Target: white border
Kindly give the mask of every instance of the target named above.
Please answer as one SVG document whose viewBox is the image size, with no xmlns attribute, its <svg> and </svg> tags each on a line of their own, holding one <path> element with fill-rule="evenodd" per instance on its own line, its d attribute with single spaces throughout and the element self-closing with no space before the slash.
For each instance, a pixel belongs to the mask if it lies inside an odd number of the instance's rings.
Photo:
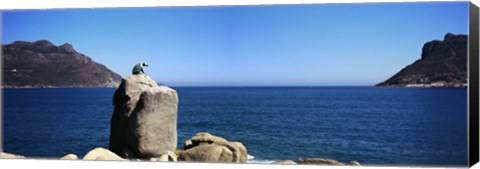
<svg viewBox="0 0 480 169">
<path fill-rule="evenodd" d="M 261 5 L 284 4 L 315 4 L 338 3 L 362 3 L 395 2 L 433 2 L 456 1 L 466 1 L 464 0 L 435 0 L 431 1 L 427 0 L 260 0 L 206 0 L 185 0 L 171 1 L 149 0 L 0 0 L 0 10 L 46 9 L 67 9 L 90 8 L 112 8 L 135 7 L 155 7 L 178 6 L 213 6 L 236 5 Z M 75 161 L 71 161 L 31 159 L 26 160 L 6 159 L 0 159 L 0 166 L 19 168 L 36 168 L 40 166 L 44 166 L 50 168 L 80 168 L 82 169 L 90 167 L 99 168 L 126 168 L 130 169 L 135 168 L 149 168 L 153 167 L 164 168 L 193 168 L 197 169 L 224 168 L 235 169 L 254 168 L 280 169 L 295 168 L 297 169 L 302 168 L 332 168 L 328 166 L 287 165 L 246 164 L 231 164 L 193 163 L 182 163 L 140 162 L 111 162 Z M 364 168 L 420 168 L 424 169 L 433 167 L 361 167 Z M 470 1 L 480 6 L 479 0 L 472 0 Z M 338 168 L 349 168 L 353 169 L 358 167 L 347 167 L 343 166 Z M 473 168 L 479 169 L 480 165 L 478 163 Z M 1 17 L 0 19 L 0 27 L 1 25 Z"/>
</svg>

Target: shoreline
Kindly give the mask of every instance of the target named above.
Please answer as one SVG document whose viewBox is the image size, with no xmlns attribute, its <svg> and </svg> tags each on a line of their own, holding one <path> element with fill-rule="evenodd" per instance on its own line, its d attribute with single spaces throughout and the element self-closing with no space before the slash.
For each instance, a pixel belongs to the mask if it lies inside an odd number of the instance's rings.
<svg viewBox="0 0 480 169">
<path fill-rule="evenodd" d="M 161 159 L 163 157 L 146 159 L 142 158 L 124 158 L 120 157 L 109 150 L 101 147 L 98 147 L 93 149 L 86 154 L 81 158 L 75 154 L 70 153 L 61 157 L 32 157 L 26 156 L 10 153 L 0 151 L 0 160 L 5 159 L 25 159 L 48 160 L 64 160 L 95 161 L 120 161 L 143 162 L 181 162 L 179 163 L 185 162 L 189 163 L 192 162 L 196 163 L 227 164 L 254 164 L 277 165 L 307 165 L 330 166 L 364 166 L 357 161 L 341 162 L 332 159 L 318 158 L 307 158 L 305 159 L 299 158 L 296 160 L 289 159 L 277 160 L 269 160 L 265 159 L 259 160 L 255 160 L 254 156 L 248 154 L 246 161 L 242 163 L 228 162 L 220 162 L 198 161 L 187 161 L 181 160 Z M 176 151 L 185 151 L 180 149 Z"/>
</svg>

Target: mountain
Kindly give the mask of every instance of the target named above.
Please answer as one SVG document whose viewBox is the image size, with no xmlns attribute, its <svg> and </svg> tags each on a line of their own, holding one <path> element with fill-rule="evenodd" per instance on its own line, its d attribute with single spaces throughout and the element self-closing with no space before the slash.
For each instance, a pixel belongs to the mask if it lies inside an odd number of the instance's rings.
<svg viewBox="0 0 480 169">
<path fill-rule="evenodd" d="M 31 42 L 17 41 L 11 44 L 3 45 L 3 51 L 2 55 L 3 63 L 2 69 L 3 77 L 2 86 L 6 88 L 18 88 L 33 87 L 37 88 L 62 87 L 116 87 L 120 84 L 122 77 L 101 64 L 95 62 L 90 58 L 74 50 L 73 46 L 67 43 L 60 46 L 56 46 L 50 42 L 45 40 L 39 40 L 41 41 Z"/>
<path fill-rule="evenodd" d="M 443 41 L 435 40 L 424 44 L 422 51 L 421 58 L 416 61 L 412 64 L 405 67 L 399 72 L 387 80 L 376 85 L 378 87 L 465 87 L 467 84 L 467 35 L 456 35 L 449 33 L 445 36 Z"/>
</svg>

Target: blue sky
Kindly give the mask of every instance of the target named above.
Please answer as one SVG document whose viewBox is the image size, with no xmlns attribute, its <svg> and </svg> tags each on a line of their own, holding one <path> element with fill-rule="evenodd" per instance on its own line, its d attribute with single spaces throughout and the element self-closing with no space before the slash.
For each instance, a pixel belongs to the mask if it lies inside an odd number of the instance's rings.
<svg viewBox="0 0 480 169">
<path fill-rule="evenodd" d="M 387 3 L 252 6 L 180 7 L 96 9 L 56 10 L 19 10 L 2 12 L 2 44 L 9 44 L 18 40 L 27 41 L 48 40 L 57 45 L 69 43 L 78 51 L 105 65 L 124 77 L 129 76 L 134 65 L 140 61 L 147 61 L 150 66 L 144 71 L 157 81 L 174 86 L 281 86 L 286 85 L 331 86 L 373 85 L 385 80 L 409 64 L 420 58 L 423 43 L 433 40 L 442 40 L 446 33 L 468 34 L 468 2 L 444 2 L 442 3 Z"/>
</svg>

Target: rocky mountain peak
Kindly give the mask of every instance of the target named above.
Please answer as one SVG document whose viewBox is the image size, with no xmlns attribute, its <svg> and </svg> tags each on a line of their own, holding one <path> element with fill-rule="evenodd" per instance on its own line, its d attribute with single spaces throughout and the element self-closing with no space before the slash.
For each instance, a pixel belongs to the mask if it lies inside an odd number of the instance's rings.
<svg viewBox="0 0 480 169">
<path fill-rule="evenodd" d="M 66 43 L 64 44 L 60 46 L 59 45 L 59 49 L 60 49 L 66 52 L 71 52 L 72 53 L 76 51 L 74 50 L 72 45 L 68 43 Z"/>
<path fill-rule="evenodd" d="M 3 77 L 2 86 L 7 88 L 26 87 L 117 87 L 121 81 L 122 77 L 105 66 L 95 62 L 90 58 L 80 53 L 76 52 L 71 44 L 67 43 L 60 46 L 56 46 L 47 40 L 41 40 L 34 42 L 17 41 L 7 45 L 3 45 L 3 53 L 2 57 L 3 61 L 3 65 L 2 69 Z"/>
<path fill-rule="evenodd" d="M 405 87 L 412 86 L 427 87 L 431 86 L 436 87 L 461 87 L 466 85 L 467 81 L 467 39 L 468 39 L 467 35 L 455 35 L 451 33 L 447 33 L 444 37 L 444 41 L 435 40 L 425 43 L 422 49 L 421 59 L 417 60 L 413 64 L 409 65 L 393 76 L 384 82 L 376 85 L 377 86 L 382 86 L 387 87 L 391 86 L 396 87 Z"/>
<path fill-rule="evenodd" d="M 467 47 L 466 42 L 467 44 L 467 36 L 465 35 L 456 35 L 449 33 L 445 36 L 443 41 L 435 40 L 426 43 L 423 47 L 421 57 L 423 59 L 433 59 L 444 58 L 460 56 L 465 56 L 466 58 Z"/>
</svg>

